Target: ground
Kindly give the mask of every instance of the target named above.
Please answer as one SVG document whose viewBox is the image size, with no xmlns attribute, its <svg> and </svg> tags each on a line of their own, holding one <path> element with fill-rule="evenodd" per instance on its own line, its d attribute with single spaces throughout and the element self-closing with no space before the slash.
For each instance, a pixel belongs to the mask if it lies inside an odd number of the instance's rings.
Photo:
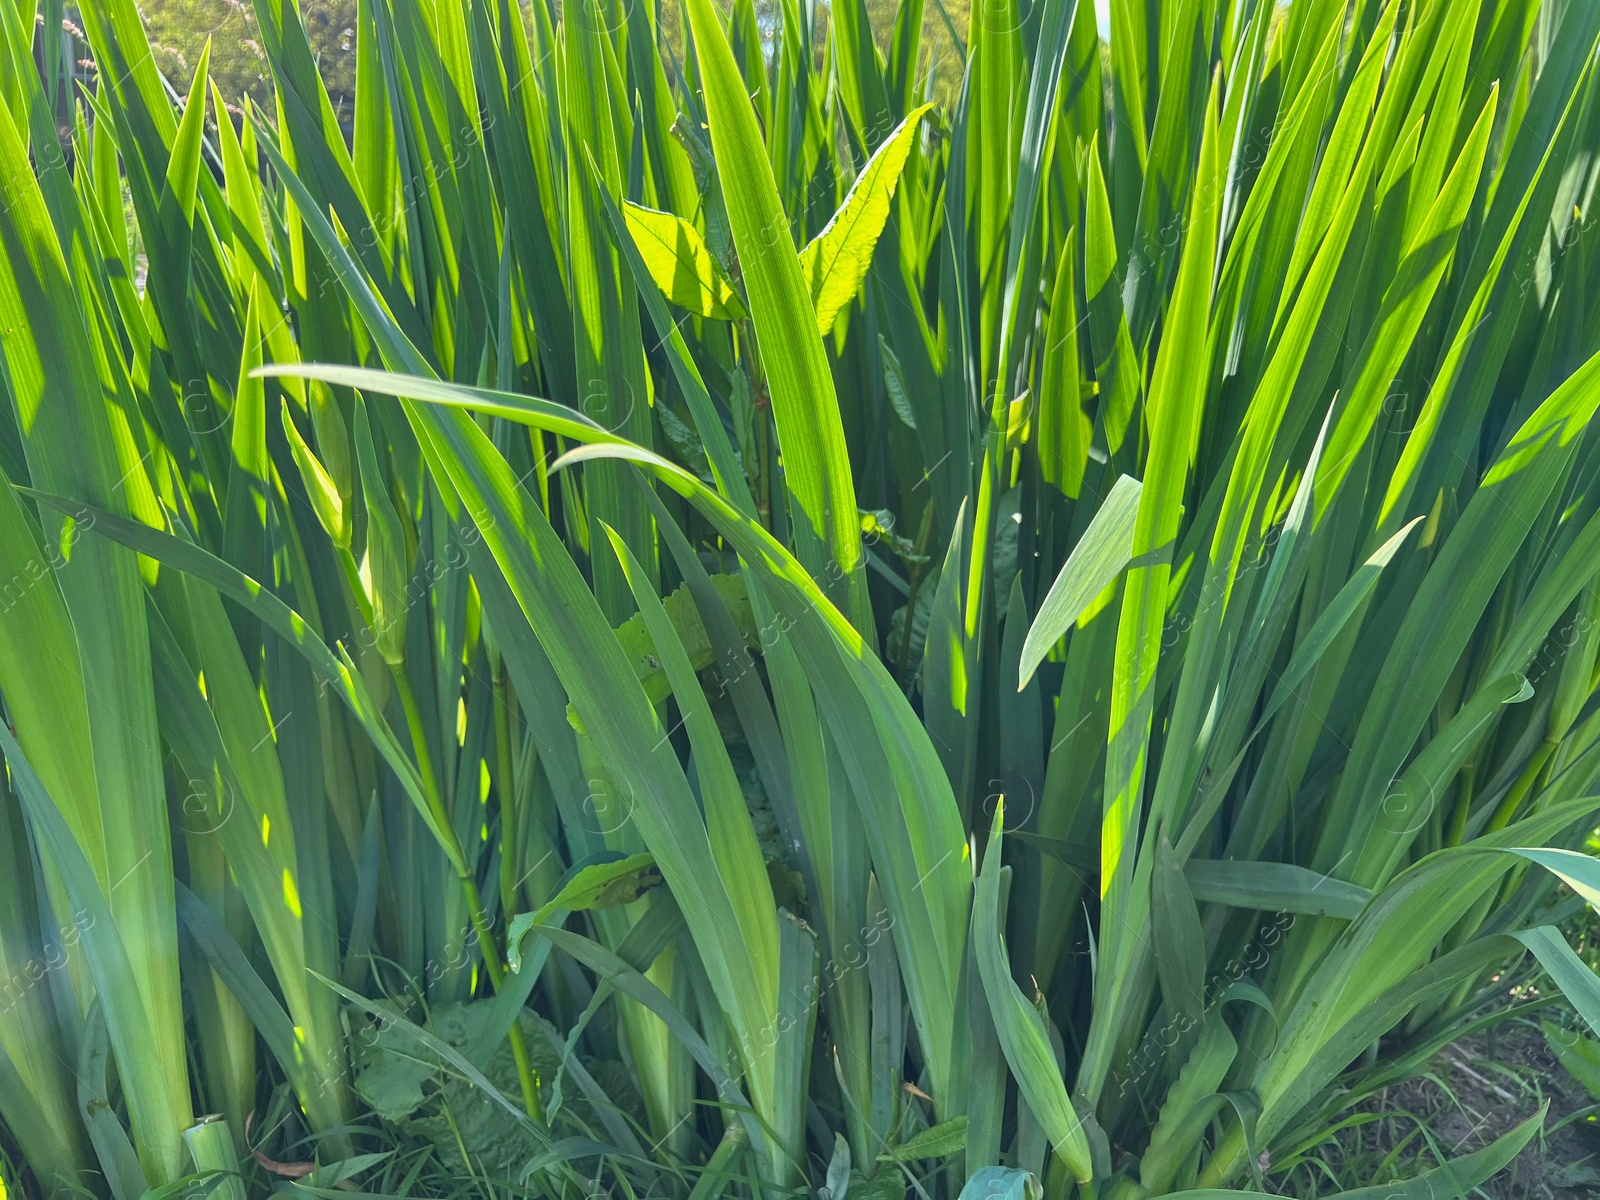
<svg viewBox="0 0 1600 1200">
<path fill-rule="evenodd" d="M 1543 1133 L 1532 1140 L 1507 1169 L 1484 1184 L 1475 1195 L 1492 1200 L 1589 1200 L 1600 1195 L 1600 1129 L 1595 1098 L 1556 1061 L 1535 1018 L 1513 1018 L 1483 1034 L 1457 1041 L 1434 1058 L 1428 1073 L 1386 1090 L 1359 1107 L 1358 1113 L 1379 1118 L 1346 1129 L 1317 1152 L 1330 1171 L 1326 1193 L 1340 1190 L 1333 1180 L 1364 1180 L 1387 1175 L 1390 1163 L 1428 1153 L 1429 1142 L 1448 1158 L 1481 1148 L 1534 1113 L 1547 1099 L 1550 1106 Z"/>
</svg>

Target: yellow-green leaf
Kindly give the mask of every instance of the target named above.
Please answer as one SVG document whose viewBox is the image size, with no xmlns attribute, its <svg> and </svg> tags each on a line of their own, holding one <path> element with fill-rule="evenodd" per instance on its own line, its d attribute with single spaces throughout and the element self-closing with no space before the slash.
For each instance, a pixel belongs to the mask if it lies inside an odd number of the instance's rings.
<svg viewBox="0 0 1600 1200">
<path fill-rule="evenodd" d="M 675 304 L 701 317 L 731 320 L 743 319 L 748 313 L 696 228 L 680 217 L 629 202 L 624 205 L 624 215 L 630 233 L 652 278 L 665 296 Z"/>
<path fill-rule="evenodd" d="M 920 119 L 931 108 L 931 104 L 914 109 L 874 154 L 830 222 L 801 252 L 800 265 L 814 305 L 819 331 L 824 337 L 831 333 L 841 311 L 857 296 L 871 263 L 875 245 L 887 221 L 893 196 L 909 155 Z"/>
<path fill-rule="evenodd" d="M 300 433 L 292 417 L 288 403 L 284 401 L 282 409 L 282 422 L 292 455 L 319 521 L 331 539 L 341 548 L 348 548 L 351 536 L 351 521 L 350 514 L 332 477 Z"/>
</svg>

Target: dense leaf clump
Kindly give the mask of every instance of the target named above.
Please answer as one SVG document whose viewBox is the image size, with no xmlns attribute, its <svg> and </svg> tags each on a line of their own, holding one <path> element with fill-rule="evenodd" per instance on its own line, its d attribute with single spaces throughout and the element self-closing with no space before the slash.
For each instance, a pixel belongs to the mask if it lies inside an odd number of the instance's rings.
<svg viewBox="0 0 1600 1200">
<path fill-rule="evenodd" d="M 348 112 L 293 0 L 254 0 L 265 88 L 224 94 L 204 49 L 173 84 L 130 0 L 90 0 L 80 16 L 95 72 L 66 78 L 50 5 L 0 12 L 0 739 L 9 785 L 0 798 L 0 1168 L 29 1191 L 164 1196 L 192 1183 L 238 1198 L 280 1185 L 309 1194 L 762 1197 L 825 1189 L 828 1200 L 1027 1200 L 1320 1189 L 1316 1154 L 1348 1107 L 1407 1077 L 1535 984 L 1600 1031 L 1600 984 L 1559 930 L 1600 888 L 1586 838 L 1600 820 L 1600 331 L 1590 290 L 1600 126 L 1600 6 L 1571 0 L 1114 0 L 1103 32 L 1090 0 L 987 0 L 967 23 L 904 0 L 887 23 L 860 0 L 719 8 L 707 0 L 361 0 Z M 1464 1192 L 1505 1166 L 1541 1127 L 1539 1111 L 1484 1147 L 1381 1166 L 1385 1196 Z"/>
</svg>

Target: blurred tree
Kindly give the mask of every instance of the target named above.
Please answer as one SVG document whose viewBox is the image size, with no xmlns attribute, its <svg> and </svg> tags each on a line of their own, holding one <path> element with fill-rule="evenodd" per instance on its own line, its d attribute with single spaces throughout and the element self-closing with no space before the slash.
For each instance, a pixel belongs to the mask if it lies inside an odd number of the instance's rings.
<svg viewBox="0 0 1600 1200">
<path fill-rule="evenodd" d="M 960 88 L 972 0 L 925 0 L 920 70 L 924 77 L 930 69 L 936 73 L 935 91 L 943 103 L 952 104 Z M 683 50 L 681 7 L 678 0 L 660 0 L 660 24 L 667 62 L 681 62 Z M 894 24 L 901 0 L 866 0 L 868 16 L 878 47 L 886 56 L 892 43 Z M 754 0 L 755 15 L 770 54 L 772 32 L 779 18 L 779 0 Z M 815 0 L 815 45 L 822 47 L 830 14 L 829 0 Z M 717 0 L 725 13 L 731 3 Z"/>
<path fill-rule="evenodd" d="M 931 69 L 935 75 L 935 93 L 943 104 L 953 104 L 960 89 L 971 9 L 971 0 L 926 0 L 923 19 L 921 72 L 924 78 Z M 876 43 L 886 56 L 892 41 L 900 0 L 865 0 Z"/>
<path fill-rule="evenodd" d="M 192 79 L 193 68 L 208 37 L 212 42 L 211 75 L 233 106 L 247 94 L 270 111 L 272 100 L 269 73 L 249 0 L 145 0 L 140 7 L 160 68 L 176 89 L 186 91 Z M 303 0 L 300 12 L 332 101 L 343 120 L 352 119 L 356 66 L 355 38 L 356 0 Z M 972 0 L 928 0 L 925 7 L 921 70 L 936 72 L 936 93 L 947 103 L 959 89 Z M 868 13 L 879 47 L 887 53 L 900 0 L 867 0 Z M 682 58 L 681 11 L 673 0 L 661 4 L 661 25 L 670 60 Z M 777 15 L 777 0 L 756 0 L 757 18 L 763 29 L 770 28 Z M 828 0 L 817 0 L 818 43 L 828 18 Z M 77 32 L 76 5 L 67 6 L 67 31 Z"/>
<path fill-rule="evenodd" d="M 211 75 L 231 104 L 248 95 L 270 111 L 273 102 L 267 64 L 260 42 L 254 13 L 247 0 L 144 0 L 141 9 L 161 70 L 179 91 L 187 90 L 194 66 L 208 37 L 212 40 Z M 299 9 L 335 109 L 347 121 L 352 114 L 356 69 L 355 32 L 357 0 L 304 0 Z"/>
</svg>

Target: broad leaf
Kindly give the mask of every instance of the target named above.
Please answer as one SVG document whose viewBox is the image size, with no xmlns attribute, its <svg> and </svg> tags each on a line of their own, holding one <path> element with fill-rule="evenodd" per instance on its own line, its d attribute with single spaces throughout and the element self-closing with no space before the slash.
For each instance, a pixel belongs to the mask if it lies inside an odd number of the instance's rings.
<svg viewBox="0 0 1600 1200">
<path fill-rule="evenodd" d="M 819 333 L 825 337 L 832 332 L 840 313 L 858 294 L 872 261 L 873 252 L 891 212 L 891 203 L 914 142 L 920 120 L 933 107 L 930 103 L 913 110 L 875 152 L 826 227 L 810 241 L 800 255 L 800 267 L 812 299 Z"/>
<path fill-rule="evenodd" d="M 623 208 L 627 227 L 651 277 L 668 300 L 700 317 L 733 320 L 745 319 L 746 314 L 743 305 L 695 227 L 680 217 L 629 202 Z"/>
</svg>

